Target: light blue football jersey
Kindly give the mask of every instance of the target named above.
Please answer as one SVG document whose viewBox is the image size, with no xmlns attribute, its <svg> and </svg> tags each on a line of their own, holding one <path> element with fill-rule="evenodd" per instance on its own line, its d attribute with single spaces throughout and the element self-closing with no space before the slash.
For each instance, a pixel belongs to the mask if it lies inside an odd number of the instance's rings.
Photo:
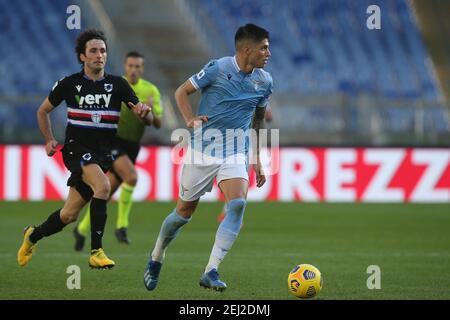
<svg viewBox="0 0 450 320">
<path fill-rule="evenodd" d="M 208 115 L 208 122 L 203 124 L 202 129 L 195 129 L 191 142 L 191 147 L 196 150 L 208 155 L 224 158 L 239 153 L 248 154 L 248 133 L 256 107 L 266 107 L 273 88 L 273 81 L 271 75 L 262 69 L 256 67 L 252 73 L 247 74 L 240 70 L 235 57 L 225 57 L 217 60 L 212 60 L 198 73 L 189 78 L 193 86 L 202 93 L 197 115 Z"/>
</svg>

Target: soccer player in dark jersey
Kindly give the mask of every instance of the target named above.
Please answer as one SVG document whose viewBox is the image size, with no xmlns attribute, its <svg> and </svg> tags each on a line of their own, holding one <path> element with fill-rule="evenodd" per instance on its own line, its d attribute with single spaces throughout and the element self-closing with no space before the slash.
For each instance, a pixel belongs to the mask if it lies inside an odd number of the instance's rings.
<svg viewBox="0 0 450 320">
<path fill-rule="evenodd" d="M 55 211 L 41 225 L 25 227 L 23 242 L 17 254 L 18 264 L 23 267 L 29 262 L 39 240 L 59 232 L 67 225 L 75 221 L 81 209 L 90 201 L 91 217 L 91 252 L 88 264 L 93 268 L 112 268 L 116 263 L 107 257 L 103 250 L 102 241 L 107 215 L 106 205 L 110 192 L 110 183 L 105 173 L 110 168 L 113 158 L 111 150 L 119 119 L 121 103 L 125 102 L 137 117 L 143 118 L 152 117 L 149 106 L 140 102 L 126 80 L 121 77 L 104 73 L 107 56 L 107 47 L 105 35 L 99 30 L 90 29 L 85 31 L 78 36 L 76 43 L 76 53 L 79 61 L 83 66 L 82 71 L 66 77 L 56 82 L 49 95 L 41 105 L 37 113 L 38 124 L 46 142 L 45 150 L 50 157 L 57 152 L 58 143 L 53 136 L 49 114 L 65 99 L 68 111 L 67 116 L 68 120 L 64 145 L 61 150 L 65 166 L 71 173 L 67 183 L 70 188 L 68 196 L 62 208 Z"/>
<path fill-rule="evenodd" d="M 130 244 L 130 240 L 128 236 L 128 231 L 129 217 L 132 205 L 132 195 L 137 182 L 137 173 L 134 166 L 141 146 L 141 142 L 146 126 L 151 125 L 159 129 L 162 124 L 163 107 L 161 105 L 160 91 L 154 84 L 142 78 L 144 71 L 144 59 L 143 55 L 136 51 L 131 51 L 126 55 L 124 67 L 125 73 L 124 77 L 128 82 L 142 103 L 146 103 L 152 107 L 153 121 L 142 121 L 134 116 L 132 111 L 122 104 L 120 118 L 112 153 L 115 157 L 111 169 L 107 174 L 110 181 L 111 189 L 110 197 L 121 186 L 118 202 L 118 208 L 115 234 L 119 242 L 123 243 Z M 81 220 L 74 230 L 75 242 L 75 250 L 80 251 L 83 249 L 86 237 L 89 233 L 90 227 L 89 207 L 87 207 L 87 212 Z"/>
</svg>

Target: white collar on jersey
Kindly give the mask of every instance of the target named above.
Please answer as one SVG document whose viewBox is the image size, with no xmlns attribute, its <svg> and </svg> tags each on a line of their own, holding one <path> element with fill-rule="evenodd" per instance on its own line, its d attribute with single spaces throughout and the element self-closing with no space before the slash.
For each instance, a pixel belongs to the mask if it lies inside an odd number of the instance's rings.
<svg viewBox="0 0 450 320">
<path fill-rule="evenodd" d="M 235 66 L 236 72 L 239 72 L 241 70 L 237 62 L 236 57 L 237 56 L 233 56 L 232 61 L 234 68 Z"/>
<path fill-rule="evenodd" d="M 237 56 L 233 56 L 232 61 L 234 68 L 235 66 L 236 72 L 240 72 L 241 70 L 237 62 L 236 57 Z M 255 70 L 255 68 L 254 68 L 251 73 L 247 74 L 248 75 L 253 75 L 253 74 Z"/>
</svg>

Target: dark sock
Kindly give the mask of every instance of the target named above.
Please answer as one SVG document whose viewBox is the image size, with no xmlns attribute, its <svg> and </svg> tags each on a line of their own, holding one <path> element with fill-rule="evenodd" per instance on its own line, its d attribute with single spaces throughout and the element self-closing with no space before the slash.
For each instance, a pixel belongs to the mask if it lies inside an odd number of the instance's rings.
<svg viewBox="0 0 450 320">
<path fill-rule="evenodd" d="M 102 239 L 105 227 L 107 215 L 106 211 L 107 207 L 107 200 L 99 199 L 94 197 L 91 199 L 90 208 L 91 230 L 91 250 L 102 248 Z"/>
<path fill-rule="evenodd" d="M 60 213 L 61 209 L 59 209 L 53 213 L 40 225 L 36 227 L 30 235 L 29 238 L 31 242 L 35 243 L 43 238 L 59 232 L 67 225 L 60 220 Z"/>
</svg>

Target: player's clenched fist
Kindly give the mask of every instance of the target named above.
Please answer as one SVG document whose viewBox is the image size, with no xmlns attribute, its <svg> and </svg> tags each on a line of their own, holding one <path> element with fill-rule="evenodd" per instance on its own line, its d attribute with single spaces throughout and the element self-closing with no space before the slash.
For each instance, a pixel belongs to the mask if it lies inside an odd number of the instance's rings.
<svg viewBox="0 0 450 320">
<path fill-rule="evenodd" d="M 197 116 L 191 119 L 191 120 L 187 122 L 187 127 L 190 128 L 196 128 L 202 125 L 203 122 L 208 122 L 208 117 L 206 116 Z"/>
<path fill-rule="evenodd" d="M 56 146 L 57 148 L 58 142 L 55 140 L 51 140 L 46 144 L 45 148 L 47 155 L 51 157 L 52 156 L 57 152 Z"/>
</svg>

